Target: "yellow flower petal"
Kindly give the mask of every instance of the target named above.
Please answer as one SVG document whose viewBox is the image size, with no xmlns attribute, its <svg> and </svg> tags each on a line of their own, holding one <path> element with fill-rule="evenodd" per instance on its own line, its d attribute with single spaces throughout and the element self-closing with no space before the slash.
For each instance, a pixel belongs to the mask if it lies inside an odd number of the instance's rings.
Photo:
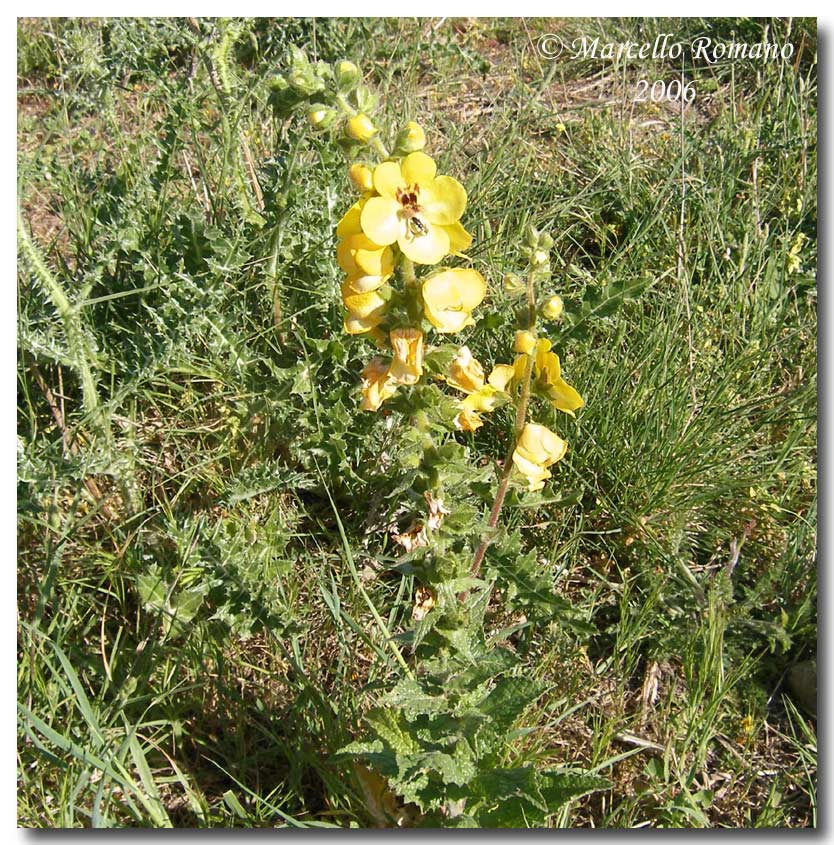
<svg viewBox="0 0 834 845">
<path fill-rule="evenodd" d="M 449 237 L 450 243 L 449 252 L 453 254 L 458 254 L 469 248 L 473 240 L 472 235 L 458 222 L 443 227 Z"/>
<path fill-rule="evenodd" d="M 374 170 L 373 179 L 375 189 L 381 196 L 392 199 L 396 197 L 397 189 L 405 189 L 406 187 L 400 167 L 397 162 L 390 161 L 379 164 Z"/>
<path fill-rule="evenodd" d="M 392 273 L 394 264 L 393 253 L 390 247 L 381 246 L 371 240 L 362 233 L 350 235 L 337 245 L 337 259 L 340 267 L 350 276 L 373 275 L 387 275 Z"/>
<path fill-rule="evenodd" d="M 362 293 L 379 289 L 384 284 L 389 280 L 390 274 L 386 275 L 371 275 L 349 276 L 346 281 L 354 293 Z"/>
<path fill-rule="evenodd" d="M 544 485 L 545 480 L 551 477 L 551 473 L 545 468 L 528 460 L 524 457 L 516 449 L 512 456 L 513 463 L 518 470 L 527 478 L 529 491 L 535 491 L 541 489 Z"/>
<path fill-rule="evenodd" d="M 536 358 L 537 387 L 544 392 L 552 403 L 557 409 L 574 416 L 574 412 L 584 405 L 584 401 L 578 392 L 561 377 L 561 369 L 559 357 L 554 353 L 550 352 L 551 344 L 545 339 L 540 339 L 537 345 Z"/>
<path fill-rule="evenodd" d="M 515 452 L 527 460 L 540 466 L 546 467 L 562 459 L 567 449 L 567 444 L 564 440 L 544 426 L 536 423 L 527 423 L 517 443 Z"/>
<path fill-rule="evenodd" d="M 377 314 L 381 315 L 388 306 L 388 300 L 375 290 L 357 293 L 351 287 L 349 281 L 342 284 L 342 297 L 345 308 L 354 316 L 364 319 Z"/>
<path fill-rule="evenodd" d="M 492 411 L 502 402 L 502 394 L 494 387 L 488 384 L 482 386 L 476 391 L 468 395 L 460 404 L 462 408 L 469 410 L 487 413 Z"/>
<path fill-rule="evenodd" d="M 515 369 L 512 365 L 502 364 L 495 365 L 488 378 L 488 383 L 500 391 L 507 391 L 508 387 L 515 377 Z"/>
<path fill-rule="evenodd" d="M 367 237 L 374 242 L 381 245 L 393 244 L 400 235 L 403 229 L 403 224 L 400 214 L 400 204 L 395 200 L 385 195 L 368 199 L 361 211 L 360 221 L 362 230 Z M 377 170 L 384 165 L 380 165 Z"/>
<path fill-rule="evenodd" d="M 344 329 L 347 334 L 355 335 L 369 333 L 373 333 L 376 328 L 384 318 L 384 314 L 380 313 L 374 313 L 369 316 L 364 318 L 348 313 L 345 318 L 344 323 Z"/>
<path fill-rule="evenodd" d="M 406 186 L 418 185 L 420 190 L 420 198 L 422 206 L 422 194 L 425 187 L 434 180 L 437 170 L 436 164 L 431 157 L 421 152 L 414 152 L 405 157 L 400 166 L 402 177 Z"/>
<path fill-rule="evenodd" d="M 424 231 L 415 234 L 405 220 L 397 240 L 400 249 L 408 259 L 420 264 L 436 264 L 449 254 L 449 237 L 442 227 L 423 224 Z"/>
<path fill-rule="evenodd" d="M 439 176 L 420 190 L 419 202 L 425 216 L 430 222 L 440 225 L 450 225 L 458 221 L 464 212 L 467 201 L 467 195 L 463 186 L 454 178 L 447 176 Z M 418 152 L 411 155 L 419 155 Z"/>
<path fill-rule="evenodd" d="M 343 216 L 337 225 L 336 232 L 337 237 L 341 239 L 353 234 L 357 234 L 362 232 L 360 221 L 361 211 L 368 198 L 363 196 L 353 204 Z"/>
</svg>

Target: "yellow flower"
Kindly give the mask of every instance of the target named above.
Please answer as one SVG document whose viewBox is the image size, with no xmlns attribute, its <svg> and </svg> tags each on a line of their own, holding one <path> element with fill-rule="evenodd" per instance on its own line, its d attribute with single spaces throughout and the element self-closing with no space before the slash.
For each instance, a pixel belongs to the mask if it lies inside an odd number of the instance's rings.
<svg viewBox="0 0 834 845">
<path fill-rule="evenodd" d="M 535 423 L 527 423 L 519 438 L 512 456 L 515 467 L 527 478 L 529 491 L 538 490 L 542 488 L 546 479 L 552 477 L 547 468 L 563 458 L 567 449 L 567 443 L 546 427 Z"/>
<path fill-rule="evenodd" d="M 363 232 L 373 241 L 384 246 L 397 243 L 406 257 L 419 264 L 435 264 L 451 252 L 458 252 L 471 244 L 471 237 L 458 222 L 465 208 L 467 199 L 466 191 L 458 181 L 448 176 L 436 176 L 436 163 L 422 152 L 412 152 L 400 163 L 393 161 L 384 162 L 375 168 L 373 176 L 374 186 L 379 196 L 368 199 L 361 212 L 361 224 Z"/>
<path fill-rule="evenodd" d="M 424 343 L 424 335 L 421 330 L 412 328 L 401 328 L 390 331 L 390 340 L 395 355 L 390 367 L 390 377 L 400 384 L 411 385 L 418 383 L 423 371 Z"/>
<path fill-rule="evenodd" d="M 355 163 L 349 167 L 349 179 L 356 189 L 362 192 L 368 192 L 373 190 L 373 171 L 367 165 L 360 163 Z"/>
<path fill-rule="evenodd" d="M 536 348 L 536 338 L 531 332 L 524 330 L 518 332 L 517 330 L 514 341 L 514 351 L 524 354 L 530 354 Z"/>
<path fill-rule="evenodd" d="M 360 113 L 350 119 L 347 124 L 347 134 L 352 138 L 363 143 L 369 141 L 378 131 L 369 117 L 363 113 Z"/>
<path fill-rule="evenodd" d="M 337 260 L 341 268 L 350 276 L 377 275 L 388 275 L 393 273 L 394 263 L 393 251 L 388 247 L 381 246 L 373 242 L 362 233 L 348 235 L 337 245 Z"/>
<path fill-rule="evenodd" d="M 467 394 L 474 392 L 484 386 L 484 370 L 482 365 L 472 356 L 471 352 L 467 346 L 462 346 L 452 362 L 446 380 L 449 385 Z"/>
<path fill-rule="evenodd" d="M 483 425 L 483 421 L 477 412 L 469 409 L 464 408 L 457 416 L 454 421 L 456 428 L 463 431 L 474 432 Z"/>
<path fill-rule="evenodd" d="M 486 282 L 480 273 L 472 269 L 456 268 L 438 272 L 426 279 L 422 286 L 422 295 L 427 319 L 441 332 L 454 333 L 467 326 L 474 325 L 474 321 L 471 317 L 471 311 L 480 304 L 486 293 Z"/>
<path fill-rule="evenodd" d="M 362 395 L 361 410 L 377 411 L 384 401 L 394 395 L 399 384 L 391 378 L 389 370 L 389 362 L 380 357 L 373 357 L 362 372 Z"/>
<path fill-rule="evenodd" d="M 552 345 L 549 340 L 542 338 L 537 342 L 535 363 L 536 375 L 536 387 L 543 392 L 557 409 L 574 416 L 574 411 L 584 406 L 584 401 L 578 392 L 561 377 L 560 361 L 558 355 L 550 351 Z"/>
<path fill-rule="evenodd" d="M 553 295 L 543 303 L 541 311 L 543 316 L 549 320 L 556 321 L 562 316 L 564 309 L 564 304 L 562 298 L 558 295 Z"/>
</svg>

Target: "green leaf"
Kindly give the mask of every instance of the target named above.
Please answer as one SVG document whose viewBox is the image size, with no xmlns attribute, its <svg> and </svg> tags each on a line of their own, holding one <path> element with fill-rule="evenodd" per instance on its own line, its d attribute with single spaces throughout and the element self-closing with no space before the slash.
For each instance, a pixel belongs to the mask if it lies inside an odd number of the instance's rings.
<svg viewBox="0 0 834 845">
<path fill-rule="evenodd" d="M 539 789 L 547 805 L 549 813 L 553 813 L 570 800 L 597 791 L 611 789 L 612 785 L 610 781 L 601 776 L 577 772 L 553 770 L 539 773 Z"/>
</svg>

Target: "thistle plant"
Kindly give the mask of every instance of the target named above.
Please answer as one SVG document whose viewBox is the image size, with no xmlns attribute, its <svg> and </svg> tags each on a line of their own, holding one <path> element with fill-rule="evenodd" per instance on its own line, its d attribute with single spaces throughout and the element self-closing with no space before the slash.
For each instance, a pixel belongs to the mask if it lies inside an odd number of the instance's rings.
<svg viewBox="0 0 834 845">
<path fill-rule="evenodd" d="M 509 826 L 542 825 L 568 799 L 607 785 L 603 778 L 573 770 L 541 770 L 523 759 L 513 744 L 515 722 L 545 689 L 519 673 L 520 656 L 506 643 L 485 634 L 485 619 L 498 575 L 484 563 L 491 545 L 498 539 L 501 510 L 512 487 L 521 495 L 542 490 L 567 452 L 569 443 L 542 421 L 555 410 L 572 417 L 584 406 L 580 394 L 565 379 L 552 340 L 539 330 L 540 315 L 555 327 L 565 314 L 562 298 L 550 291 L 552 236 L 528 226 L 522 251 L 528 260 L 524 276 L 506 274 L 503 289 L 519 302 L 513 352 L 489 367 L 456 337 L 473 325 L 490 285 L 466 254 L 474 239 L 464 226 L 468 199 L 465 187 L 451 175 L 441 174 L 427 150 L 427 133 L 415 122 L 406 123 L 388 148 L 374 120 L 376 99 L 362 83 L 358 68 L 351 62 L 312 65 L 300 51 L 294 51 L 289 73 L 273 86 L 285 103 L 306 104 L 312 127 L 329 133 L 348 155 L 347 181 L 358 195 L 345 210 L 335 229 L 345 332 L 377 347 L 362 371 L 357 401 L 362 411 L 402 414 L 400 462 L 415 520 L 403 530 L 392 530 L 393 541 L 403 550 L 393 569 L 416 580 L 411 628 L 395 637 L 411 661 L 365 715 L 366 734 L 341 750 L 335 760 L 349 762 L 365 796 L 369 813 L 379 825 Z M 496 469 L 475 466 L 459 438 L 497 419 L 493 413 L 504 405 L 511 410 L 510 448 Z M 504 556 L 518 556 L 518 547 L 504 537 Z"/>
</svg>

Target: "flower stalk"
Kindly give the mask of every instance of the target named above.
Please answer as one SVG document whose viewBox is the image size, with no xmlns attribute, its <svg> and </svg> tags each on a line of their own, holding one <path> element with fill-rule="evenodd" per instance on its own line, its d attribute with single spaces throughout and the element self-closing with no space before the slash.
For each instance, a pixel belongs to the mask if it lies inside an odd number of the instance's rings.
<svg viewBox="0 0 834 845">
<path fill-rule="evenodd" d="M 512 457 L 526 422 L 526 415 L 530 400 L 534 359 L 534 355 L 527 355 L 516 412 L 513 437 L 505 459 L 502 473 L 488 522 L 488 529 L 477 548 L 472 563 L 470 571 L 473 577 L 477 577 L 487 550 L 493 539 L 508 488 L 514 464 Z M 535 290 L 535 270 L 531 266 L 527 280 L 527 330 L 535 336 L 536 307 Z M 460 599 L 465 601 L 466 593 L 461 593 Z"/>
</svg>

